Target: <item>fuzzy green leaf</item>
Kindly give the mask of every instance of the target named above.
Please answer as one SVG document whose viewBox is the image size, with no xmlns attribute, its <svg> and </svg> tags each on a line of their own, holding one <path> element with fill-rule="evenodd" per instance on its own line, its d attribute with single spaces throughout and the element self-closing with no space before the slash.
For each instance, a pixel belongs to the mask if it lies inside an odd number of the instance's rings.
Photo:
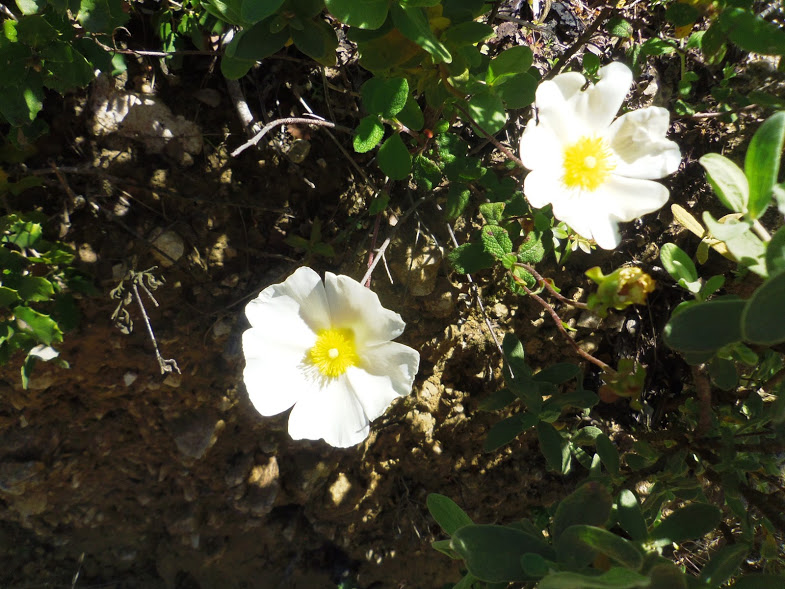
<svg viewBox="0 0 785 589">
<path fill-rule="evenodd" d="M 478 271 L 492 267 L 495 262 L 495 258 L 485 251 L 482 243 L 472 242 L 464 244 L 453 250 L 446 257 L 456 271 L 462 274 L 472 274 Z"/>
<path fill-rule="evenodd" d="M 657 545 L 664 546 L 673 542 L 680 543 L 687 540 L 700 538 L 714 529 L 721 519 L 721 512 L 717 507 L 703 503 L 692 503 L 675 511 L 652 530 L 650 537 Z"/>
<path fill-rule="evenodd" d="M 483 444 L 483 450 L 486 452 L 491 452 L 511 442 L 523 432 L 535 426 L 539 420 L 536 414 L 525 412 L 509 417 L 498 422 L 491 427 Z"/>
<path fill-rule="evenodd" d="M 571 458 L 568 443 L 552 425 L 541 420 L 536 426 L 541 451 L 545 457 L 548 465 L 551 470 L 565 474 L 569 471 Z"/>
<path fill-rule="evenodd" d="M 766 265 L 769 275 L 773 275 L 781 271 L 785 270 L 785 227 L 781 227 L 772 237 L 766 249 Z"/>
<path fill-rule="evenodd" d="M 620 492 L 617 502 L 616 518 L 620 525 L 630 536 L 634 541 L 642 541 L 646 539 L 648 535 L 646 523 L 641 510 L 640 504 L 636 496 L 632 491 L 625 489 Z"/>
<path fill-rule="evenodd" d="M 468 110 L 473 119 L 482 129 L 485 132 L 493 135 L 502 129 L 507 121 L 507 115 L 504 103 L 501 98 L 490 90 L 485 90 L 474 95 L 468 102 Z"/>
<path fill-rule="evenodd" d="M 498 260 L 503 258 L 505 254 L 512 252 L 512 243 L 506 230 L 500 226 L 496 225 L 486 225 L 481 231 L 481 239 L 484 250 Z"/>
<path fill-rule="evenodd" d="M 356 130 L 356 134 L 353 141 L 353 146 L 356 153 L 366 153 L 378 145 L 384 134 L 384 127 L 376 115 L 368 115 L 362 119 Z"/>
</svg>

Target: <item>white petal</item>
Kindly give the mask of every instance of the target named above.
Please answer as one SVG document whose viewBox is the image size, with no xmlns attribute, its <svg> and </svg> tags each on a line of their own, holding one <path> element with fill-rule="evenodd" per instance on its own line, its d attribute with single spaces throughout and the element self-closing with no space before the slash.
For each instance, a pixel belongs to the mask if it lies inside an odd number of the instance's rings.
<svg viewBox="0 0 785 589">
<path fill-rule="evenodd" d="M 561 180 L 561 170 L 550 168 L 549 169 L 532 171 L 526 177 L 524 183 L 524 193 L 531 206 L 539 208 L 552 203 L 554 217 L 570 226 L 573 231 L 586 238 L 591 240 L 591 221 L 594 205 L 591 200 L 591 194 L 575 190 L 571 190 L 564 186 Z"/>
<path fill-rule="evenodd" d="M 594 219 L 591 225 L 591 236 L 600 247 L 607 250 L 614 249 L 620 244 L 620 237 L 617 223 L 613 218 L 606 216 L 598 216 L 598 218 Z"/>
<path fill-rule="evenodd" d="M 577 72 L 568 72 L 555 76 L 551 81 L 556 84 L 565 100 L 569 102 L 580 94 L 581 90 L 586 83 L 586 78 L 581 74 Z"/>
<path fill-rule="evenodd" d="M 370 431 L 368 419 L 359 400 L 351 389 L 345 375 L 341 378 L 322 380 L 322 386 L 301 399 L 294 407 L 290 414 L 288 427 L 290 435 L 293 439 L 306 439 L 317 440 L 322 438 L 330 445 L 343 448 L 355 445 L 363 441 Z"/>
<path fill-rule="evenodd" d="M 547 127 L 556 135 L 561 144 L 569 145 L 591 130 L 589 123 L 581 120 L 576 114 L 575 104 L 582 94 L 573 92 L 577 78 L 570 76 L 560 84 L 551 80 L 543 82 L 538 86 L 535 103 L 538 123 Z M 583 76 L 578 75 L 582 81 Z"/>
<path fill-rule="evenodd" d="M 398 342 L 389 342 L 361 351 L 361 368 L 351 367 L 347 372 L 348 379 L 362 405 L 369 420 L 375 419 L 384 413 L 386 409 L 395 398 L 410 394 L 419 365 L 419 352 Z"/>
<path fill-rule="evenodd" d="M 669 114 L 666 109 L 659 107 L 648 107 L 622 115 L 611 125 L 608 137 L 611 147 L 618 157 L 618 162 L 614 173 L 623 176 L 644 179 L 658 179 L 673 173 L 678 169 L 681 159 L 679 147 L 676 143 L 665 138 L 669 125 Z"/>
<path fill-rule="evenodd" d="M 282 412 L 289 408 L 315 388 L 313 382 L 308 380 L 301 366 L 308 349 L 313 345 L 316 336 L 311 332 L 311 339 L 300 342 L 292 342 L 277 338 L 278 331 L 252 328 L 243 333 L 242 340 L 246 364 L 243 374 L 243 379 L 251 401 L 258 412 L 265 416 L 271 416 Z"/>
<path fill-rule="evenodd" d="M 284 282 L 270 286 L 262 291 L 258 297 L 250 302 L 246 307 L 246 316 L 253 327 L 270 328 L 271 318 L 281 313 L 294 311 L 313 332 L 330 327 L 329 310 L 324 286 L 318 274 L 308 267 L 300 267 L 288 278 Z"/>
<path fill-rule="evenodd" d="M 398 314 L 383 307 L 376 294 L 348 276 L 334 274 L 327 272 L 325 276 L 325 288 L 333 328 L 347 328 L 353 330 L 358 349 L 368 346 L 389 341 L 399 336 L 405 328 L 405 323 Z"/>
<path fill-rule="evenodd" d="M 619 221 L 631 221 L 651 212 L 658 210 L 665 205 L 669 197 L 669 191 L 662 184 L 648 180 L 626 178 L 613 174 L 605 184 L 595 191 L 596 199 L 593 204 L 598 214 L 605 214 Z"/>
<path fill-rule="evenodd" d="M 597 84 L 587 89 L 575 99 L 575 110 L 577 117 L 596 132 L 605 132 L 618 112 L 632 84 L 633 78 L 631 70 L 621 62 L 612 62 L 599 70 L 599 80 Z"/>
<path fill-rule="evenodd" d="M 539 125 L 532 118 L 527 125 L 521 138 L 520 145 L 521 160 L 526 167 L 531 170 L 553 165 L 562 158 L 563 146 L 557 134 L 547 125 L 542 121 Z"/>
</svg>

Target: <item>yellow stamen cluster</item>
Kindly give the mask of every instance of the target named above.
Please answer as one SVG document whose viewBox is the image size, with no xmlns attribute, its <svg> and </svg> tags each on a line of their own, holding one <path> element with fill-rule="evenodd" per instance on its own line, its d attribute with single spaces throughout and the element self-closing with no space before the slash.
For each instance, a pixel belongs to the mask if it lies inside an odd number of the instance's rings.
<svg viewBox="0 0 785 589">
<path fill-rule="evenodd" d="M 586 136 L 564 149 L 563 158 L 564 175 L 563 182 L 567 187 L 591 191 L 595 190 L 604 183 L 615 166 L 612 153 L 605 140 L 600 137 Z"/>
<path fill-rule="evenodd" d="M 325 329 L 318 332 L 316 342 L 309 352 L 308 357 L 310 363 L 318 369 L 322 376 L 330 378 L 335 378 L 345 373 L 349 367 L 358 365 L 359 359 L 356 350 L 353 331 L 346 329 Z"/>
</svg>

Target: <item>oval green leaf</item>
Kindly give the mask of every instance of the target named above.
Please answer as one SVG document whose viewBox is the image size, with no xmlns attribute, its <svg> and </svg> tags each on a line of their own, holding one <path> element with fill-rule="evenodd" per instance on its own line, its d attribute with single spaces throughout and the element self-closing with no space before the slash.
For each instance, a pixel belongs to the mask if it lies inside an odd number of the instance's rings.
<svg viewBox="0 0 785 589">
<path fill-rule="evenodd" d="M 671 318 L 664 330 L 664 342 L 670 347 L 681 352 L 712 352 L 726 345 L 742 339 L 741 322 L 742 314 L 745 308 L 746 302 L 735 298 L 718 298 L 710 301 L 693 305 L 686 308 L 677 315 Z"/>
<path fill-rule="evenodd" d="M 646 523 L 642 513 L 640 505 L 636 496 L 632 491 L 625 489 L 620 492 L 617 502 L 616 517 L 619 524 L 630 536 L 634 540 L 639 542 L 645 540 L 648 535 Z"/>
<path fill-rule="evenodd" d="M 395 133 L 384 142 L 380 148 L 378 154 L 377 161 L 380 168 L 391 180 L 402 180 L 408 177 L 411 171 L 412 162 L 412 158 L 399 133 Z"/>
<path fill-rule="evenodd" d="M 754 135 L 748 148 L 745 160 L 745 172 L 749 182 L 749 194 L 748 215 L 752 220 L 761 216 L 771 202 L 772 196 L 772 190 L 778 178 L 781 158 L 785 141 L 785 111 L 780 111 L 765 121 Z"/>
<path fill-rule="evenodd" d="M 741 318 L 742 335 L 745 341 L 763 345 L 771 345 L 785 341 L 785 272 L 781 272 L 769 279 L 760 287 L 755 292 L 747 302 Z"/>
<path fill-rule="evenodd" d="M 463 557 L 468 571 L 480 580 L 493 583 L 500 582 L 521 582 L 531 580 L 521 566 L 521 559 L 525 553 L 536 553 L 549 560 L 554 557 L 553 551 L 543 540 L 516 528 L 493 525 L 467 525 L 457 530 L 452 537 L 451 547 Z"/>
<path fill-rule="evenodd" d="M 356 130 L 356 134 L 353 141 L 353 146 L 356 153 L 365 153 L 376 147 L 381 140 L 384 134 L 384 128 L 376 115 L 370 115 L 362 118 Z"/>
<path fill-rule="evenodd" d="M 326 7 L 331 14 L 340 21 L 348 25 L 362 29 L 378 29 L 386 20 L 390 4 L 390 0 L 325 0 Z"/>
<path fill-rule="evenodd" d="M 552 531 L 554 538 L 558 538 L 564 530 L 573 525 L 583 524 L 597 526 L 604 526 L 610 514 L 612 506 L 612 499 L 606 488 L 598 482 L 591 481 L 586 483 L 560 502 L 554 517 Z"/>
<path fill-rule="evenodd" d="M 436 493 L 432 493 L 428 495 L 426 502 L 428 509 L 432 516 L 447 535 L 453 535 L 456 531 L 462 527 L 473 523 L 469 517 L 453 500 L 446 496 Z"/>
<path fill-rule="evenodd" d="M 711 531 L 717 526 L 721 518 L 721 512 L 717 507 L 703 503 L 693 503 L 679 509 L 665 519 L 651 531 L 651 538 L 658 545 L 663 546 L 674 542 L 678 543 L 688 540 L 699 538 Z"/>
<path fill-rule="evenodd" d="M 730 210 L 742 213 L 746 212 L 749 199 L 749 183 L 743 171 L 733 162 L 727 158 L 717 153 L 709 153 L 700 158 L 699 162 L 705 169 L 708 181 L 721 202 Z"/>
</svg>

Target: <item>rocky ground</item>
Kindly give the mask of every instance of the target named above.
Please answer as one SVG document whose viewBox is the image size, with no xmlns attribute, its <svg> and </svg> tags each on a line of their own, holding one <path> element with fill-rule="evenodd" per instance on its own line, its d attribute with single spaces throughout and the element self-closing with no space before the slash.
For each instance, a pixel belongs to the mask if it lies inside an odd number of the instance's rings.
<svg viewBox="0 0 785 589">
<path fill-rule="evenodd" d="M 82 322 L 66 336 L 61 352 L 71 369 L 38 364 L 28 390 L 22 390 L 17 365 L 3 367 L 0 391 L 0 586 L 18 589 L 38 587 L 195 588 L 291 587 L 436 588 L 460 579 L 459 566 L 429 547 L 441 533 L 425 509 L 426 494 L 437 491 L 455 499 L 477 522 L 506 522 L 543 509 L 572 489 L 573 480 L 548 473 L 534 437 L 526 436 L 494 453 L 481 452 L 485 433 L 500 415 L 480 412 L 477 404 L 500 383 L 500 359 L 471 285 L 442 262 L 450 241 L 437 198 L 429 198 L 412 214 L 397 222 L 417 196 L 399 182 L 394 188 L 391 212 L 382 218 L 376 243 L 391 236 L 387 257 L 392 282 L 380 266 L 372 282 L 384 305 L 401 313 L 408 326 L 400 341 L 421 351 L 422 360 L 414 391 L 373 424 L 371 436 L 357 447 L 340 451 L 320 442 L 292 441 L 286 432 L 286 415 L 265 419 L 255 412 L 242 385 L 240 335 L 248 326 L 242 311 L 248 299 L 302 265 L 362 277 L 376 221 L 366 210 L 373 192 L 360 170 L 374 171 L 369 155 L 351 154 L 349 135 L 295 126 L 283 127 L 235 159 L 228 154 L 246 140 L 226 84 L 208 57 L 192 55 L 179 73 L 166 75 L 155 58 L 137 58 L 126 78 L 98 83 L 88 93 L 50 99 L 43 114 L 52 129 L 27 167 L 46 181 L 44 188 L 24 195 L 51 216 L 51 229 L 78 251 L 78 267 L 92 279 L 99 294 L 81 299 Z M 586 316 L 565 314 L 581 344 L 606 360 L 630 354 L 649 363 L 652 406 L 665 408 L 680 391 L 681 363 L 652 340 L 679 297 L 663 273 L 649 308 L 631 309 L 599 323 Z M 342 124 L 356 124 L 359 68 L 336 73 L 327 87 L 308 61 L 294 52 L 269 61 L 242 84 L 250 107 L 260 119 L 303 114 L 304 102 L 328 119 L 330 109 Z M 575 357 L 538 305 L 507 293 L 492 276 L 476 276 L 490 323 L 499 335 L 514 330 L 535 366 Z M 582 272 L 595 264 L 607 271 L 633 258 L 656 271 L 658 243 L 690 238 L 674 226 L 668 208 L 628 228 L 622 248 L 614 253 L 575 254 L 565 268 L 547 262 L 542 269 L 573 297 L 590 287 Z M 715 119 L 679 119 L 673 125 L 686 157 L 682 172 L 667 181 L 676 202 L 691 208 L 707 196 L 694 155 L 721 148 L 715 141 L 728 124 Z M 109 295 L 132 271 L 153 268 L 152 275 L 164 283 L 143 301 L 163 358 L 175 360 L 181 372 L 162 373 L 136 299 L 126 306 L 134 329 L 125 335 L 111 318 L 120 301 Z M 633 103 L 667 102 L 674 78 L 673 63 L 652 63 L 631 97 Z M 286 242 L 291 235 L 309 239 L 316 221 L 337 254 L 330 259 L 298 250 Z M 629 412 L 609 405 L 591 418 L 630 420 Z M 508 130 L 512 143 L 529 113 L 522 112 Z M 459 239 L 471 228 L 457 226 Z"/>
</svg>

